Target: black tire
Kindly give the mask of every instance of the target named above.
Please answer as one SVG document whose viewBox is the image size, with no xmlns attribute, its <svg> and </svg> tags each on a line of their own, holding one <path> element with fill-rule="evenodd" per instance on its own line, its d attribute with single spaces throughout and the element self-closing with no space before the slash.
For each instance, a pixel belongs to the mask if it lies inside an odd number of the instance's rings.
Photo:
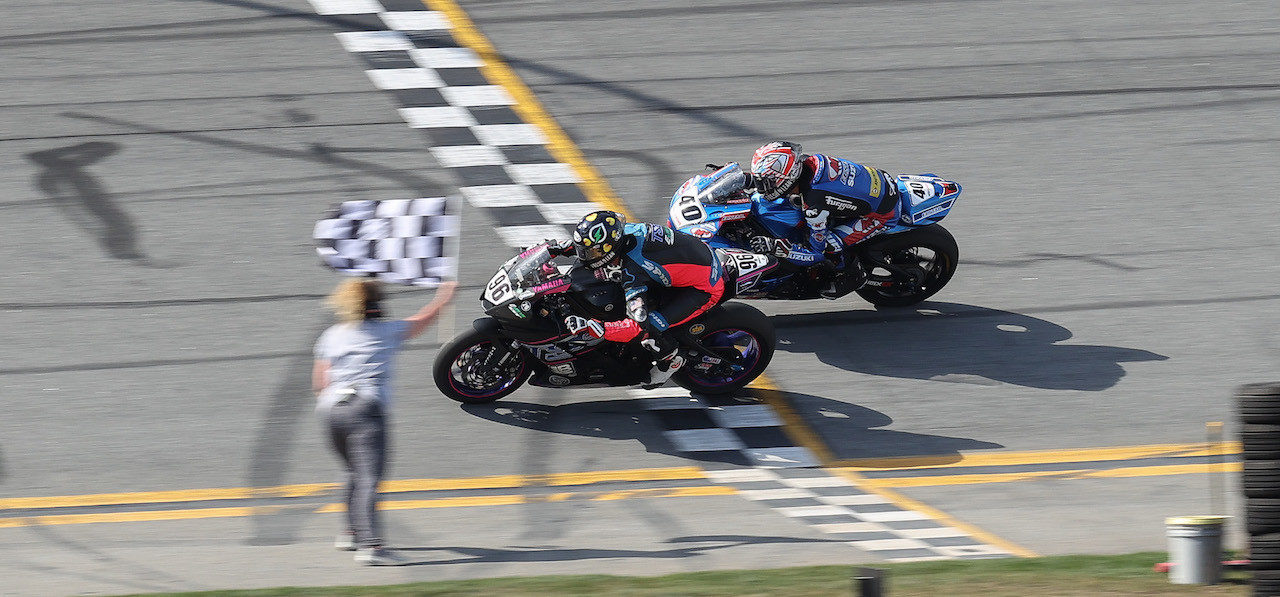
<svg viewBox="0 0 1280 597">
<path fill-rule="evenodd" d="M 1265 535 L 1275 533 L 1280 533 L 1280 498 L 1248 498 L 1246 502 L 1246 526 L 1250 535 Z"/>
<path fill-rule="evenodd" d="M 1252 584 L 1252 593 L 1253 597 L 1275 597 L 1280 596 L 1280 580 L 1254 580 Z"/>
<path fill-rule="evenodd" d="M 1280 569 L 1255 569 L 1253 572 L 1253 577 L 1255 581 L 1260 581 L 1276 583 L 1280 583 Z"/>
<path fill-rule="evenodd" d="M 1251 569 L 1268 570 L 1280 569 L 1280 534 L 1269 534 L 1250 537 L 1249 554 L 1250 565 Z"/>
<path fill-rule="evenodd" d="M 506 384 L 499 386 L 495 392 L 492 386 L 478 388 L 470 386 L 464 381 L 456 377 L 453 370 L 456 361 L 473 348 L 482 347 L 486 344 L 493 345 L 492 340 L 476 331 L 472 330 L 455 338 L 441 348 L 433 365 L 433 378 L 438 389 L 446 396 L 455 401 L 471 404 L 482 404 L 494 402 L 512 393 L 526 381 L 531 373 L 531 368 L 523 353 L 515 353 L 520 360 L 518 371 L 506 377 Z"/>
<path fill-rule="evenodd" d="M 1242 424 L 1239 433 L 1242 445 L 1242 457 L 1247 460 L 1280 460 L 1280 425 L 1264 424 Z"/>
<path fill-rule="evenodd" d="M 1273 396 L 1280 397 L 1280 382 L 1262 382 L 1256 383 L 1244 384 L 1237 388 L 1236 393 L 1239 396 Z"/>
<path fill-rule="evenodd" d="M 695 373 L 690 362 L 673 376 L 675 383 L 693 392 L 708 395 L 728 395 L 740 390 L 763 373 L 770 363 L 776 347 L 776 335 L 772 323 L 763 313 L 751 306 L 734 302 L 727 302 L 712 309 L 706 315 L 689 326 L 691 330 L 698 325 L 706 326 L 697 336 L 700 342 L 706 343 L 718 333 L 747 332 L 756 343 L 760 353 L 754 364 L 727 383 L 708 383 L 710 380 Z"/>
<path fill-rule="evenodd" d="M 1236 402 L 1240 418 L 1243 423 L 1254 424 L 1280 424 L 1280 383 L 1258 383 L 1241 386 L 1236 392 Z"/>
<path fill-rule="evenodd" d="M 1280 498 L 1280 460 L 1246 460 L 1243 464 L 1243 469 L 1241 479 L 1242 489 L 1246 497 L 1253 498 Z"/>
<path fill-rule="evenodd" d="M 860 249 L 864 253 L 882 253 L 893 262 L 895 256 L 904 260 L 910 257 L 912 249 L 925 248 L 933 253 L 932 263 L 923 268 L 918 263 L 906 269 L 914 268 L 923 280 L 918 289 L 908 292 L 895 292 L 893 288 L 868 285 L 856 291 L 859 296 L 878 307 L 905 307 L 922 302 L 943 288 L 953 276 L 957 266 L 959 257 L 958 245 L 949 231 L 937 223 L 905 232 L 882 236 L 869 241 Z M 864 258 L 863 262 L 872 281 L 877 277 L 877 268 Z"/>
</svg>

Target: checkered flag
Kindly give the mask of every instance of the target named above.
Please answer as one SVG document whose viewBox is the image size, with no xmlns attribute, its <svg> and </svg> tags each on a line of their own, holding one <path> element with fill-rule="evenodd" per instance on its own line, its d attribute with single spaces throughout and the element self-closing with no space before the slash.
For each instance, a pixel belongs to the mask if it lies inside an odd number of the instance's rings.
<svg viewBox="0 0 1280 597">
<path fill-rule="evenodd" d="M 448 200 L 442 197 L 410 199 L 346 201 L 332 209 L 326 218 L 317 222 L 313 235 L 317 243 L 317 252 L 326 265 L 341 272 L 353 275 L 373 275 L 387 283 L 432 287 L 447 279 L 456 279 L 457 263 L 456 240 L 459 234 L 459 217 L 448 213 Z"/>
</svg>

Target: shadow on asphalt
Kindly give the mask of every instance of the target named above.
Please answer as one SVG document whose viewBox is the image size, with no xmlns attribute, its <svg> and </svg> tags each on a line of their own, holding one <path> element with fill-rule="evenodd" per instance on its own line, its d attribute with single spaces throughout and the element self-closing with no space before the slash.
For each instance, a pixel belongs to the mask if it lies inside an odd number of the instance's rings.
<svg viewBox="0 0 1280 597">
<path fill-rule="evenodd" d="M 926 302 L 912 308 L 783 315 L 772 316 L 779 338 L 778 350 L 796 353 L 813 353 L 821 362 L 849 371 L 871 375 L 995 386 L 1009 384 L 1041 389 L 1099 391 L 1112 387 L 1126 374 L 1120 363 L 1167 360 L 1166 356 L 1139 349 L 1095 345 L 1059 344 L 1073 337 L 1072 331 L 1049 321 L 1017 313 L 963 304 Z"/>
<path fill-rule="evenodd" d="M 697 461 L 742 464 L 741 457 L 734 453 L 716 452 L 686 452 L 678 450 L 662 434 L 663 429 L 653 411 L 645 410 L 636 399 L 575 402 L 551 405 L 511 401 L 501 401 L 486 405 L 463 405 L 461 409 L 475 416 L 512 426 L 540 431 L 624 441 L 640 441 L 648 452 L 674 455 Z M 971 439 L 879 429 L 894 422 L 888 415 L 869 408 L 816 396 L 783 392 L 779 395 L 789 402 L 792 408 L 822 439 L 835 458 L 842 459 L 930 456 L 940 464 L 959 461 L 961 450 L 996 449 L 1003 445 Z M 757 403 L 753 398 L 742 398 L 744 404 Z"/>
<path fill-rule="evenodd" d="M 967 438 L 897 431 L 885 428 L 893 424 L 893 419 L 880 411 L 850 403 L 801 393 L 779 392 L 779 394 L 819 437 L 834 459 L 839 461 L 910 457 L 928 457 L 916 464 L 940 465 L 961 461 L 961 451 L 1004 448 L 1001 444 Z M 886 467 L 899 466 L 892 463 L 884 463 Z M 859 463 L 864 465 L 873 466 L 869 463 Z"/>
<path fill-rule="evenodd" d="M 489 548 L 454 546 L 424 547 L 396 547 L 397 552 L 450 552 L 458 556 L 444 559 L 409 562 L 403 565 L 412 566 L 492 563 L 571 561 L 602 559 L 636 558 L 669 559 L 695 557 L 711 551 L 746 545 L 756 545 L 772 543 L 824 543 L 841 542 L 836 539 L 820 539 L 793 537 L 734 535 L 714 535 L 670 538 L 666 543 L 696 543 L 701 544 L 649 550 L 567 548 L 551 546 L 513 546 L 502 548 Z"/>
</svg>

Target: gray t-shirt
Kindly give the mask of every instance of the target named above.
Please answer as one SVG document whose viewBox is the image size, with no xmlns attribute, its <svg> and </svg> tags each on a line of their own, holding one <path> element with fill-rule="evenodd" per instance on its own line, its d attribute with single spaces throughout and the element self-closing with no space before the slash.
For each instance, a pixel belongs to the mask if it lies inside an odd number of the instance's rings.
<svg viewBox="0 0 1280 597">
<path fill-rule="evenodd" d="M 327 329 L 317 341 L 314 353 L 317 360 L 329 361 L 329 384 L 320 395 L 318 407 L 324 408 L 333 404 L 338 398 L 336 390 L 344 388 L 352 388 L 365 392 L 372 392 L 383 404 L 384 408 L 390 406 L 390 391 L 391 373 L 395 354 L 403 343 L 409 323 L 403 320 L 368 320 L 360 322 L 336 324 Z"/>
</svg>

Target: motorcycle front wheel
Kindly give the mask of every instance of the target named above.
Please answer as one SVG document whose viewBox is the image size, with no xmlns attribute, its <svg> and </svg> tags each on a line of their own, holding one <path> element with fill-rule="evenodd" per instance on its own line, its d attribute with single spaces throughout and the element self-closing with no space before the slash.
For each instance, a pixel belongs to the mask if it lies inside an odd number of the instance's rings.
<svg viewBox="0 0 1280 597">
<path fill-rule="evenodd" d="M 868 275 L 868 283 L 856 291 L 862 298 L 879 307 L 906 307 L 923 301 L 943 288 L 952 277 L 957 267 L 959 252 L 955 238 L 938 223 L 905 232 L 882 236 L 871 240 L 862 247 L 863 263 Z"/>
<path fill-rule="evenodd" d="M 433 375 L 437 388 L 449 398 L 462 403 L 475 404 L 491 403 L 508 395 L 523 385 L 532 372 L 521 351 L 507 351 L 488 337 L 473 330 L 459 336 L 442 347 L 434 362 Z M 499 364 L 489 362 L 502 356 L 494 351 L 502 351 L 510 354 L 505 363 Z"/>
<path fill-rule="evenodd" d="M 776 338 L 773 326 L 765 315 L 753 307 L 739 303 L 730 302 L 718 306 L 689 327 L 705 326 L 704 331 L 697 335 L 699 343 L 722 356 L 735 356 L 735 365 L 724 364 L 714 365 L 704 370 L 697 369 L 699 362 L 688 362 L 672 378 L 677 384 L 693 392 L 711 395 L 727 395 L 738 391 L 762 374 L 771 360 L 775 350 Z"/>
</svg>

